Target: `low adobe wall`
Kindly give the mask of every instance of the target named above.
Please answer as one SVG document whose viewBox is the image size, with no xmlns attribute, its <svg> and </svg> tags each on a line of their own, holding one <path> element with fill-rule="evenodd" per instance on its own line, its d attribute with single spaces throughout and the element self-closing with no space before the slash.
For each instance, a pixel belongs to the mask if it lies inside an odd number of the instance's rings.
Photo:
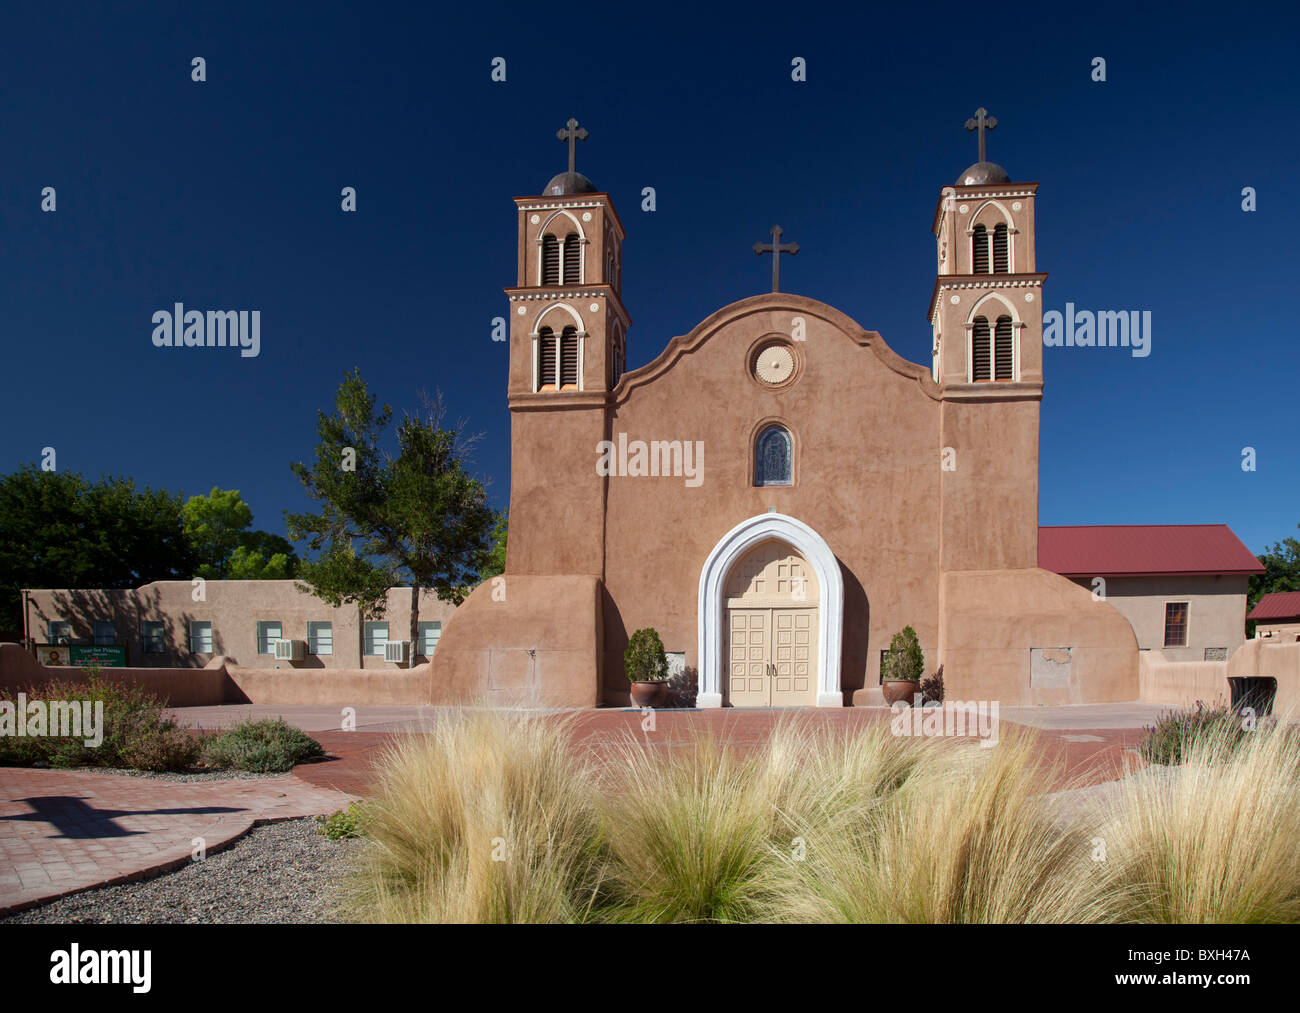
<svg viewBox="0 0 1300 1013">
<path fill-rule="evenodd" d="M 229 688 L 225 666 L 219 658 L 215 663 L 201 669 L 161 668 L 104 668 L 99 671 L 103 679 L 139 687 L 167 701 L 170 706 L 178 707 L 211 705 L 226 702 Z M 0 692 L 11 694 L 44 686 L 53 681 L 81 681 L 88 675 L 85 667 L 44 667 L 26 650 L 18 644 L 0 644 Z"/>
<path fill-rule="evenodd" d="M 1139 697 L 1138 645 L 1130 622 L 1106 601 L 1094 601 L 1091 592 L 1041 567 L 1012 570 L 946 572 L 941 579 L 939 662 L 944 666 L 945 694 L 952 699 L 998 700 L 1004 705 L 1052 705 L 1133 701 Z M 1052 671 L 1031 680 L 1032 648 L 1043 649 L 1046 659 L 1041 666 Z M 1070 647 L 1068 656 L 1058 650 Z"/>
<path fill-rule="evenodd" d="M 1194 707 L 1198 701 L 1207 706 L 1229 703 L 1230 698 L 1229 677 L 1270 677 L 1278 680 L 1273 712 L 1280 714 L 1300 715 L 1300 643 L 1279 643 L 1261 639 L 1247 640 L 1226 662 L 1170 662 L 1158 651 L 1143 652 L 1141 658 L 1141 700 L 1181 707 Z"/>
<path fill-rule="evenodd" d="M 228 665 L 226 669 L 229 683 L 227 702 L 245 702 L 276 705 L 369 706 L 390 705 L 394 706 L 421 705 L 431 702 L 430 686 L 431 666 L 426 663 L 407 669 L 379 670 L 345 669 L 266 669 Z"/>
</svg>

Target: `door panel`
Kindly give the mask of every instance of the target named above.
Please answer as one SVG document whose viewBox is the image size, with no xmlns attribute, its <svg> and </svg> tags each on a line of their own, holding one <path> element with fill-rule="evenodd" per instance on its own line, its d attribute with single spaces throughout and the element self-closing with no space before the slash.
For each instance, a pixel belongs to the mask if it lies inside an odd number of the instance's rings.
<svg viewBox="0 0 1300 1013">
<path fill-rule="evenodd" d="M 728 613 L 729 637 L 728 653 L 729 661 L 729 695 L 732 706 L 768 706 L 770 701 L 770 679 L 768 674 L 770 610 L 730 609 Z"/>
<path fill-rule="evenodd" d="M 771 696 L 771 706 L 810 706 L 815 704 L 816 609 L 774 609 L 772 618 L 774 675 Z"/>
</svg>

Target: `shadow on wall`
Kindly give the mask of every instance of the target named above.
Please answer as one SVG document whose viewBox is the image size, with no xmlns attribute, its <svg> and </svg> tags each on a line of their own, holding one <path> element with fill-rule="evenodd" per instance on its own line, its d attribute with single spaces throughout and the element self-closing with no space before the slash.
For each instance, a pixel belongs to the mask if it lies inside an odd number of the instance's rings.
<svg viewBox="0 0 1300 1013">
<path fill-rule="evenodd" d="M 205 668 L 211 658 L 224 656 L 224 644 L 219 629 L 212 628 L 212 651 L 199 655 L 190 653 L 188 639 L 191 622 L 199 618 L 192 613 L 183 611 L 176 622 L 167 621 L 158 587 L 147 589 L 76 589 L 54 591 L 51 601 L 56 614 L 47 616 L 34 601 L 32 613 L 44 620 L 65 619 L 70 622 L 74 641 L 93 643 L 93 623 L 108 621 L 114 625 L 115 642 L 127 644 L 128 665 Z M 162 652 L 145 652 L 143 622 L 162 619 Z"/>
<path fill-rule="evenodd" d="M 868 660 L 869 656 L 870 603 L 864 588 L 850 569 L 840 562 L 843 585 L 843 636 L 841 656 L 841 686 L 846 704 L 851 705 L 854 691 L 864 688 L 867 684 Z"/>
</svg>

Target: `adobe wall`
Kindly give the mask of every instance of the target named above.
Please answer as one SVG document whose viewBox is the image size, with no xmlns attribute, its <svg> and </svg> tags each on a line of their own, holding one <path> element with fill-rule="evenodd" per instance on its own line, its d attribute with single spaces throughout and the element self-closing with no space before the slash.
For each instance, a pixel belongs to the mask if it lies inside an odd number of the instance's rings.
<svg viewBox="0 0 1300 1013">
<path fill-rule="evenodd" d="M 430 702 L 437 704 L 478 703 L 511 706 L 588 708 L 596 706 L 602 643 L 602 588 L 598 578 L 586 576 L 536 576 L 508 573 L 503 581 L 485 581 L 463 603 L 446 626 L 431 666 Z"/>
<path fill-rule="evenodd" d="M 1138 698 L 1139 680 L 1137 643 L 1129 622 L 1105 601 L 1093 601 L 1090 593 L 1063 577 L 1037 567 L 1017 570 L 951 572 L 943 575 L 941 603 L 942 624 L 937 662 L 944 665 L 945 694 L 952 699 L 1000 701 L 1004 705 L 1051 705 L 1130 701 Z"/>
<path fill-rule="evenodd" d="M 1300 716 L 1300 643 L 1275 643 L 1265 640 L 1247 640 L 1226 662 L 1171 662 L 1160 651 L 1144 651 L 1141 655 L 1141 698 L 1145 701 L 1180 707 L 1194 707 L 1198 701 L 1207 706 L 1226 705 L 1230 700 L 1229 678 L 1260 676 L 1277 679 L 1277 692 L 1274 703 L 1274 713 Z"/>
<path fill-rule="evenodd" d="M 201 669 L 101 668 L 101 677 L 106 681 L 123 683 L 139 687 L 167 701 L 171 707 L 204 706 L 228 702 L 229 685 L 224 665 L 219 664 Z M 88 676 L 85 667 L 44 667 L 26 650 L 18 644 L 0 644 L 0 695 L 10 695 L 36 687 L 42 687 L 53 681 L 82 681 Z"/>
<path fill-rule="evenodd" d="M 927 654 L 936 650 L 939 534 L 939 393 L 927 369 L 899 358 L 880 337 L 816 300 L 781 293 L 748 299 L 719 311 L 686 336 L 675 338 L 656 361 L 625 376 L 615 392 L 610 439 L 702 441 L 703 483 L 690 488 L 683 477 L 611 477 L 606 516 L 604 702 L 626 704 L 629 697 L 622 656 L 629 635 L 639 627 L 656 627 L 668 652 L 685 652 L 687 666 L 699 668 L 697 600 L 701 571 L 713 547 L 739 522 L 772 509 L 802 521 L 824 538 L 841 563 L 845 594 L 841 682 L 846 694 L 878 679 L 879 653 L 902 626 L 913 625 Z M 794 436 L 794 486 L 753 487 L 753 438 L 768 421 L 781 421 Z M 795 315 L 806 320 L 806 341 L 791 342 L 798 362 L 794 383 L 776 390 L 757 383 L 748 372 L 754 347 L 766 335 L 790 337 Z"/>
</svg>

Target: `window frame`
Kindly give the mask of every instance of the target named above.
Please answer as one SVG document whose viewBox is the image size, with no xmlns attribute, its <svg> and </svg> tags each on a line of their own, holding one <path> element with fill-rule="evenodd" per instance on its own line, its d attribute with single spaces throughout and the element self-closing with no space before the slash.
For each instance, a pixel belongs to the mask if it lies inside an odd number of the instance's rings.
<svg viewBox="0 0 1300 1013">
<path fill-rule="evenodd" d="M 313 621 L 309 620 L 306 625 L 307 635 L 307 647 L 308 653 L 320 657 L 332 657 L 333 635 L 333 629 L 332 620 L 324 621 Z M 322 627 L 329 632 L 328 650 L 324 651 L 319 650 L 320 644 L 319 633 Z"/>
<path fill-rule="evenodd" d="M 385 654 L 384 646 L 393 641 L 389 640 L 390 624 L 386 621 L 364 621 L 362 630 L 363 642 L 363 656 L 384 658 Z M 373 641 L 371 634 L 372 628 L 376 628 L 383 627 L 384 634 L 382 643 L 378 644 L 378 650 L 372 650 Z"/>
<path fill-rule="evenodd" d="M 46 621 L 46 640 L 48 644 L 72 643 L 72 626 L 71 621 L 62 619 L 51 619 Z M 67 631 L 62 633 L 55 633 L 55 626 Z"/>
<path fill-rule="evenodd" d="M 92 642 L 98 646 L 112 645 L 117 643 L 117 635 L 116 624 L 111 621 L 105 620 L 94 620 L 92 623 Z M 109 639 L 105 640 L 101 639 L 101 634 L 100 629 L 106 626 L 109 630 Z"/>
<path fill-rule="evenodd" d="M 275 642 L 283 638 L 283 622 L 278 620 L 257 620 L 255 630 L 256 636 L 255 653 L 259 656 L 275 656 Z M 278 632 L 274 639 L 267 637 L 265 631 L 268 627 L 276 627 Z M 264 643 L 268 650 L 262 650 Z"/>
<path fill-rule="evenodd" d="M 796 443 L 793 430 L 784 420 L 768 419 L 757 426 L 751 439 L 750 470 L 750 483 L 752 488 L 761 489 L 790 488 L 796 485 Z M 789 480 L 784 482 L 759 482 L 759 443 L 765 435 L 773 429 L 780 429 L 785 433 L 788 443 L 789 461 Z"/>
<path fill-rule="evenodd" d="M 190 620 L 188 624 L 188 646 L 190 654 L 205 654 L 210 655 L 214 654 L 213 646 L 215 641 L 212 620 Z M 207 650 L 196 649 L 195 642 L 196 627 L 206 627 L 207 633 Z"/>
<path fill-rule="evenodd" d="M 417 640 L 415 654 L 419 656 L 431 658 L 435 652 L 442 635 L 442 621 L 428 621 L 419 621 L 417 628 Z M 438 636 L 434 639 L 432 649 L 426 651 L 426 634 L 430 628 L 436 628 Z"/>
<path fill-rule="evenodd" d="M 1165 600 L 1164 605 L 1164 625 L 1162 637 L 1163 648 L 1187 648 L 1190 643 L 1190 600 L 1177 599 L 1175 600 Z M 1169 614 L 1170 606 L 1183 606 L 1182 643 L 1169 643 Z"/>
<path fill-rule="evenodd" d="M 141 645 L 143 654 L 166 654 L 166 620 L 141 620 Z M 156 638 L 149 636 L 152 630 L 156 630 Z"/>
</svg>

